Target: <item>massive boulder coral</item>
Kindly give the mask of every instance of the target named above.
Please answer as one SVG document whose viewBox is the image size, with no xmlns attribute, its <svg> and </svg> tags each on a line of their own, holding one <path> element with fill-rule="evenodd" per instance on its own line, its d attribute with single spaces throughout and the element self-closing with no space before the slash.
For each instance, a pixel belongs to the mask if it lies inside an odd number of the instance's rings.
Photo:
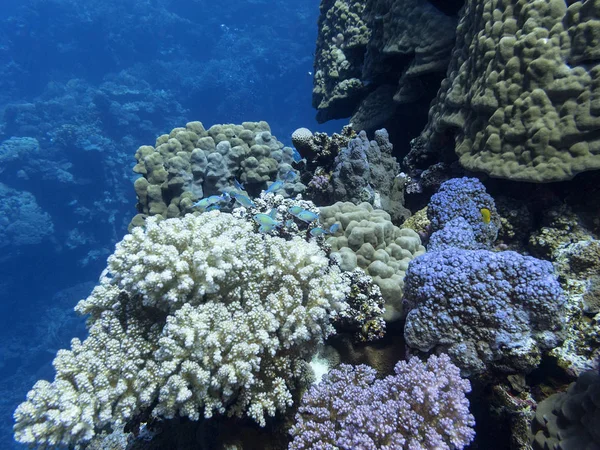
<svg viewBox="0 0 600 450">
<path fill-rule="evenodd" d="M 532 443 L 535 450 L 556 449 L 595 449 L 600 447 L 600 431 L 598 427 L 598 418 L 600 414 L 600 375 L 594 371 L 588 371 L 581 374 L 575 382 L 571 384 L 565 392 L 553 394 L 538 404 L 533 427 L 535 435 Z"/>
<path fill-rule="evenodd" d="M 456 142 L 455 152 L 462 166 L 470 170 L 482 171 L 496 177 L 522 181 L 543 182 L 566 180 L 581 172 L 600 168 L 600 109 L 595 99 L 600 95 L 600 41 L 597 37 L 600 7 L 596 1 L 531 0 L 467 0 L 457 29 L 457 39 L 448 73 L 430 110 L 429 123 L 423 135 L 429 146 L 441 150 L 449 144 L 449 136 L 454 135 Z"/>
<path fill-rule="evenodd" d="M 549 262 L 526 256 L 510 251 L 498 252 L 449 248 L 442 251 L 429 252 L 413 260 L 409 265 L 404 282 L 404 297 L 406 317 L 405 338 L 409 346 L 422 352 L 447 352 L 465 374 L 477 374 L 493 368 L 508 372 L 529 372 L 539 364 L 542 352 L 556 346 L 560 341 L 560 332 L 564 316 L 565 297 Z"/>
<path fill-rule="evenodd" d="M 137 163 L 133 170 L 143 176 L 137 179 L 134 185 L 138 199 L 138 214 L 132 221 L 132 225 L 141 225 L 146 216 L 159 215 L 165 218 L 178 217 L 192 210 L 192 203 L 200 198 L 218 194 L 224 189 L 232 187 L 234 178 L 245 184 L 246 189 L 255 193 L 267 186 L 267 181 L 273 181 L 290 170 L 294 159 L 291 147 L 286 147 L 271 134 L 269 124 L 262 122 L 245 122 L 241 125 L 214 125 L 206 130 L 201 122 L 190 122 L 183 128 L 175 128 L 169 133 L 158 137 L 155 146 L 141 146 L 136 153 Z M 302 192 L 305 187 L 300 183 L 287 183 L 286 189 L 295 194 Z"/>
<path fill-rule="evenodd" d="M 462 449 L 472 441 L 475 435 L 473 428 L 475 421 L 469 410 L 469 403 L 465 394 L 470 392 L 470 381 L 461 378 L 459 370 L 446 355 L 437 356 L 433 355 L 424 363 L 417 358 L 398 362 L 395 367 L 395 374 L 380 380 L 376 379 L 376 370 L 363 364 L 356 367 L 344 364 L 328 373 L 320 383 L 312 387 L 304 396 L 294 425 L 291 430 L 293 440 L 289 448 L 293 450 L 308 449 L 413 449 L 418 450 L 441 449 Z"/>
<path fill-rule="evenodd" d="M 324 338 L 333 332 L 331 317 L 346 306 L 344 299 L 349 287 L 346 279 L 317 245 L 297 237 L 287 240 L 255 232 L 254 224 L 217 211 L 161 221 L 149 217 L 145 228 L 137 227 L 119 243 L 100 282 L 89 297 L 78 304 L 76 310 L 88 315 L 89 336 L 83 341 L 74 339 L 70 350 L 60 350 L 54 362 L 56 376 L 54 382 L 38 381 L 15 413 L 15 438 L 22 443 L 43 446 L 86 444 L 100 429 L 119 427 L 143 413 L 166 418 L 180 416 L 192 419 L 220 414 L 249 416 L 263 426 L 267 417 L 290 406 L 292 393 L 306 373 L 305 361 L 311 358 Z"/>
<path fill-rule="evenodd" d="M 405 272 L 410 261 L 425 252 L 418 234 L 409 228 L 397 228 L 391 221 L 390 215 L 384 211 L 375 209 L 368 203 L 355 204 L 348 202 L 338 202 L 331 206 L 321 208 L 321 220 L 326 228 L 337 222 L 341 226 L 334 236 L 328 237 L 326 241 L 332 248 L 332 256 L 340 259 L 341 267 L 348 272 L 359 267 L 372 277 L 381 290 L 385 303 L 385 320 L 393 320 L 399 318 L 402 308 L 402 296 Z"/>
</svg>

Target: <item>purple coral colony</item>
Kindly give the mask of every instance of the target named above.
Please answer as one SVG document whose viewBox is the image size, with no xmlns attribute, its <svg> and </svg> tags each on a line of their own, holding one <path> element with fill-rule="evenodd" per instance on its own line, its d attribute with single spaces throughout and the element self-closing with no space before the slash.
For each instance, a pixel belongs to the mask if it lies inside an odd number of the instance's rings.
<svg viewBox="0 0 600 450">
<path fill-rule="evenodd" d="M 373 1 L 322 0 L 314 64 L 312 98 L 319 122 L 350 117 L 338 134 L 299 128 L 290 136 L 294 149 L 279 142 L 266 122 L 211 125 L 190 121 L 135 151 L 137 211 L 91 294 L 77 304 L 76 311 L 87 316 L 87 335 L 56 354 L 54 381 L 38 380 L 14 413 L 14 438 L 33 448 L 419 450 L 458 449 L 600 449 L 600 106 L 600 67 L 594 64 L 600 56 L 600 1 L 551 0 Z M 19 151 L 36 153 L 35 143 L 13 138 L 0 146 L 0 161 L 9 165 Z M 26 197 L 28 214 L 49 220 L 32 198 Z M 0 197 L 15 198 L 2 183 Z"/>
</svg>

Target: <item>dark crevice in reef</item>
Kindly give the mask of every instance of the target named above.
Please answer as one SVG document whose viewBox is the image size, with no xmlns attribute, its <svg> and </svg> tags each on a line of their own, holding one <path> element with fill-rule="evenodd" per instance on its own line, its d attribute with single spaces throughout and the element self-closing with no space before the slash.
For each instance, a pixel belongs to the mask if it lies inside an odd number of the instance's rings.
<svg viewBox="0 0 600 450">
<path fill-rule="evenodd" d="M 429 0 L 429 3 L 445 14 L 449 16 L 456 16 L 464 4 L 464 0 Z"/>
</svg>

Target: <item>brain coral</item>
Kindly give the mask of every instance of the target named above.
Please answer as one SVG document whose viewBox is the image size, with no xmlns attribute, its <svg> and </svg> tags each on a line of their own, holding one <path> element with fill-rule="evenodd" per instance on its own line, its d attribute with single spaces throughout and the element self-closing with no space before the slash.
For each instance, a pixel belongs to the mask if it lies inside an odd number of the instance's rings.
<svg viewBox="0 0 600 450">
<path fill-rule="evenodd" d="M 539 364 L 541 352 L 558 345 L 564 314 L 565 297 L 554 275 L 552 263 L 510 251 L 498 252 L 450 248 L 442 251 L 425 253 L 411 262 L 406 273 L 404 291 L 406 317 L 405 336 L 408 345 L 423 352 L 431 351 L 448 353 L 465 374 L 478 374 L 491 367 L 510 372 L 528 372 Z"/>
<path fill-rule="evenodd" d="M 208 418 L 215 413 L 250 417 L 264 426 L 266 416 L 271 416 L 291 405 L 291 394 L 305 369 L 304 359 L 310 359 L 321 341 L 333 331 L 330 317 L 345 306 L 344 299 L 349 287 L 345 279 L 317 245 L 298 238 L 288 240 L 256 233 L 252 223 L 215 211 L 201 215 L 160 221 L 149 217 L 145 229 L 137 227 L 118 244 L 114 254 L 109 259 L 107 272 L 90 296 L 78 304 L 77 311 L 89 315 L 89 335 L 83 342 L 74 338 L 71 350 L 60 350 L 54 362 L 56 376 L 54 382 L 38 381 L 15 413 L 15 438 L 20 442 L 39 446 L 70 445 L 88 442 L 99 429 L 119 427 L 142 412 L 168 418 L 180 416 L 196 420 L 201 414 Z"/>
<path fill-rule="evenodd" d="M 600 168 L 600 107 L 596 99 L 600 96 L 600 67 L 596 63 L 600 57 L 599 21 L 600 5 L 594 1 L 536 0 L 467 0 L 456 33 L 457 39 L 447 77 L 442 83 L 437 99 L 430 111 L 429 123 L 424 135 L 433 147 L 443 147 L 451 130 L 456 136 L 456 152 L 462 165 L 467 169 L 483 171 L 495 177 L 534 182 L 546 182 L 570 179 L 579 172 Z"/>
<path fill-rule="evenodd" d="M 334 255 L 338 255 L 341 260 L 341 268 L 350 271 L 358 266 L 366 271 L 380 288 L 386 303 L 386 320 L 393 320 L 401 315 L 401 300 L 404 283 L 404 276 L 410 261 L 425 252 L 417 232 L 407 228 L 401 229 L 393 225 L 387 212 L 375 209 L 368 203 L 355 204 L 348 202 L 338 202 L 331 206 L 321 208 L 321 220 L 326 228 L 338 222 L 340 227 L 336 235 L 328 238 L 327 242 L 331 247 Z"/>
<path fill-rule="evenodd" d="M 475 434 L 472 428 L 475 423 L 473 416 L 469 412 L 469 403 L 465 395 L 470 391 L 470 381 L 461 379 L 459 370 L 445 354 L 438 357 L 432 355 L 425 364 L 415 357 L 407 362 L 401 361 L 395 365 L 395 374 L 377 381 L 375 369 L 365 365 L 355 367 L 344 364 L 328 373 L 319 384 L 312 387 L 304 396 L 291 433 L 294 438 L 289 450 L 312 449 L 360 449 L 364 450 L 403 449 L 420 450 L 441 449 L 461 449 L 471 442 Z"/>
<path fill-rule="evenodd" d="M 245 122 L 241 125 L 214 125 L 206 131 L 201 122 L 190 122 L 183 128 L 175 128 L 169 134 L 158 137 L 155 146 L 141 146 L 136 153 L 137 163 L 133 171 L 142 175 L 135 183 L 139 214 L 132 220 L 132 225 L 141 225 L 146 216 L 160 215 L 164 218 L 178 217 L 192 210 L 192 204 L 197 199 L 217 194 L 223 189 L 232 187 L 234 178 L 245 184 L 246 189 L 255 193 L 267 186 L 267 181 L 272 181 L 291 170 L 293 159 L 293 149 L 284 146 L 271 134 L 269 124 L 262 122 Z M 287 183 L 285 190 L 295 195 L 305 188 L 301 183 Z"/>
</svg>

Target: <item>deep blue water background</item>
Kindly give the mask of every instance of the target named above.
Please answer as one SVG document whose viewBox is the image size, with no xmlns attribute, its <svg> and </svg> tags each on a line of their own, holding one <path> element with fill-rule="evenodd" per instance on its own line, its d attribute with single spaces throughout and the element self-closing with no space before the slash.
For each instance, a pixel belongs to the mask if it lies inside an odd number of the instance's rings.
<svg viewBox="0 0 600 450">
<path fill-rule="evenodd" d="M 339 122 L 317 127 L 311 106 L 312 68 L 319 0 L 97 0 L 3 0 L 0 21 L 0 449 L 23 448 L 12 441 L 12 412 L 38 378 L 53 379 L 52 359 L 59 348 L 67 347 L 72 336 L 85 337 L 84 319 L 71 312 L 75 303 L 90 293 L 117 241 L 121 239 L 135 210 L 132 169 L 137 146 L 154 143 L 155 137 L 189 121 L 200 120 L 206 125 L 266 120 L 279 140 L 289 145 L 291 132 L 299 126 L 331 132 L 342 128 Z M 11 137 L 29 137 L 38 141 L 16 141 Z"/>
</svg>

